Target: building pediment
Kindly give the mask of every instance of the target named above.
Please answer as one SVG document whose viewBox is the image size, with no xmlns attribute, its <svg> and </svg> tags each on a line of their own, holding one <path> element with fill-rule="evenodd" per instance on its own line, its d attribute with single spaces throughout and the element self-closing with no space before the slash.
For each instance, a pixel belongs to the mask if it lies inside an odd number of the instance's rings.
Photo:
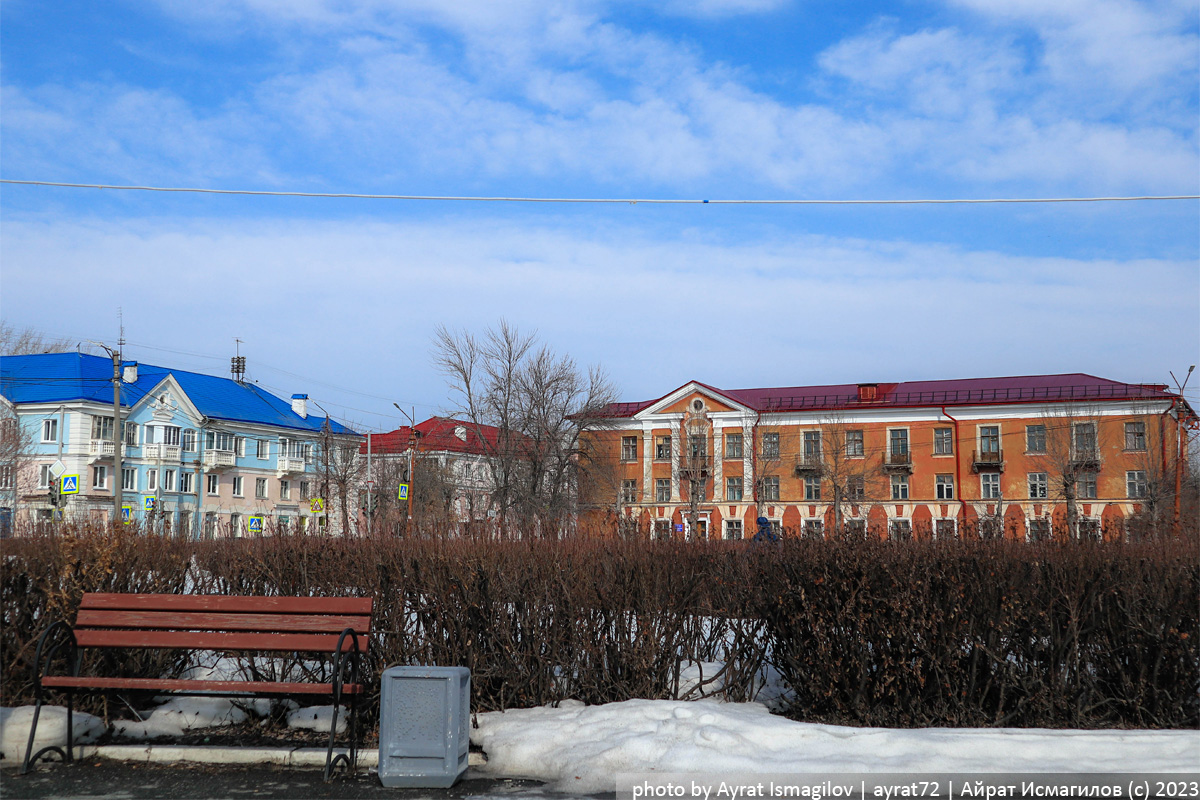
<svg viewBox="0 0 1200 800">
<path fill-rule="evenodd" d="M 643 419 L 663 415 L 670 415 L 674 416 L 688 414 L 753 413 L 753 409 L 741 404 L 712 387 L 692 381 L 651 404 L 636 414 L 634 418 Z"/>
</svg>

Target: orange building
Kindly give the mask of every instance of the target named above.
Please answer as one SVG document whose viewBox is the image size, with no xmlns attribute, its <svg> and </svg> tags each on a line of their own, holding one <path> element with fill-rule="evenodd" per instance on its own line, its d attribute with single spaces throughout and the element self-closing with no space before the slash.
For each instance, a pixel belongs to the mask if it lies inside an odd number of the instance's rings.
<svg viewBox="0 0 1200 800">
<path fill-rule="evenodd" d="M 615 518 L 625 531 L 662 538 L 722 537 L 736 540 L 754 535 L 759 517 L 787 535 L 819 537 L 842 533 L 899 538 L 978 536 L 1037 540 L 1052 537 L 1110 538 L 1169 530 L 1178 523 L 1180 493 L 1186 461 L 1186 427 L 1196 425 L 1196 416 L 1185 400 L 1162 385 L 1126 384 L 1083 374 L 915 382 L 729 390 L 691 382 L 654 401 L 610 405 L 604 425 L 588 434 L 580 496 L 587 513 Z"/>
</svg>

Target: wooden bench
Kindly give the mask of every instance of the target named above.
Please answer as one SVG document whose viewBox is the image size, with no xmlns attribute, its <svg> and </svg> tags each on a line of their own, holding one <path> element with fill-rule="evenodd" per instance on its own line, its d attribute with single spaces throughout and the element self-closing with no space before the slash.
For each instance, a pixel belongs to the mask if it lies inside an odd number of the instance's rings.
<svg viewBox="0 0 1200 800">
<path fill-rule="evenodd" d="M 360 674 L 360 657 L 367 651 L 373 601 L 369 598 L 276 597 L 92 593 L 84 595 L 73 627 L 62 620 L 51 625 L 40 637 L 35 657 L 36 704 L 22 773 L 43 756 L 56 751 L 67 762 L 73 761 L 73 702 L 75 693 L 146 693 L 209 696 L 331 696 L 334 708 L 324 773 L 326 781 L 340 762 L 352 773 L 356 768 L 359 733 L 357 700 L 365 690 Z M 89 648 L 166 649 L 221 652 L 312 653 L 332 658 L 332 681 L 328 683 L 80 676 L 82 651 Z M 40 712 L 47 689 L 67 695 L 67 749 L 53 746 L 32 752 Z M 349 751 L 333 754 L 339 708 L 344 698 L 349 699 Z M 53 660 L 65 653 L 70 674 L 47 675 Z"/>
</svg>

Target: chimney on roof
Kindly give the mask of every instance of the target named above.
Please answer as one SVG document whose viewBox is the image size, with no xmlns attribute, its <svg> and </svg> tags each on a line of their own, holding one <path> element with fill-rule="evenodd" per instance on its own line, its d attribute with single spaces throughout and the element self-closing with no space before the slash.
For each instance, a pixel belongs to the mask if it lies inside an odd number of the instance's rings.
<svg viewBox="0 0 1200 800">
<path fill-rule="evenodd" d="M 307 418 L 307 407 L 308 395 L 304 394 L 292 394 L 291 405 L 293 412 L 302 418 Z"/>
<path fill-rule="evenodd" d="M 878 383 L 860 383 L 858 386 L 858 401 L 874 401 L 878 399 Z"/>
</svg>

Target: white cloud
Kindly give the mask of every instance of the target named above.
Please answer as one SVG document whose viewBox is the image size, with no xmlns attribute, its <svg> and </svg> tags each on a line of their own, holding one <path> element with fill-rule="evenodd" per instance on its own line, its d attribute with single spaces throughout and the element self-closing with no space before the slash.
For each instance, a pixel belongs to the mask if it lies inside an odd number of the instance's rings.
<svg viewBox="0 0 1200 800">
<path fill-rule="evenodd" d="M 1131 381 L 1157 379 L 1173 366 L 1193 358 L 1200 281 L 1190 261 L 1020 257 L 933 243 L 777 234 L 744 244 L 688 233 L 666 239 L 633 225 L 582 228 L 566 221 L 529 225 L 481 219 L 419 223 L 194 220 L 68 223 L 7 220 L 4 227 L 5 318 L 59 332 L 103 336 L 112 329 L 113 308 L 123 305 L 130 341 L 222 356 L 236 335 L 251 358 L 301 374 L 342 382 L 353 391 L 412 398 L 435 406 L 443 395 L 441 380 L 428 364 L 428 339 L 438 323 L 479 328 L 503 316 L 586 363 L 604 362 L 633 400 L 693 378 L 731 387 L 877 378 L 881 380 L 1080 370 Z M 27 316 L 38 312 L 48 276 L 57 288 L 55 313 L 41 320 Z M 986 336 L 957 336 L 990 318 Z M 169 269 L 173 289 L 168 303 L 162 293 L 164 269 Z M 122 274 L 120 286 L 95 276 Z M 142 359 L 152 363 L 175 357 L 149 354 Z M 1148 351 L 1143 344 L 1150 335 L 1160 344 Z"/>
</svg>

